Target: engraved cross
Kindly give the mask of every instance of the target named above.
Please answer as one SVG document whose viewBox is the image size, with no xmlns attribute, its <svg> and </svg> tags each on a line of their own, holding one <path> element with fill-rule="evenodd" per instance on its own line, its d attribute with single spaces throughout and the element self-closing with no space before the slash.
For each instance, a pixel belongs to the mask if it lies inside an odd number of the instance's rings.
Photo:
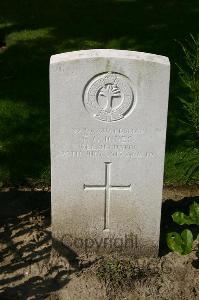
<svg viewBox="0 0 199 300">
<path fill-rule="evenodd" d="M 130 191 L 131 189 L 131 185 L 121 186 L 118 185 L 118 186 L 111 185 L 111 162 L 105 162 L 105 184 L 103 185 L 85 185 L 84 183 L 84 190 L 100 190 L 105 191 L 104 211 L 104 230 L 109 230 L 109 222 L 110 204 L 110 194 L 111 190 L 123 190 Z"/>
</svg>

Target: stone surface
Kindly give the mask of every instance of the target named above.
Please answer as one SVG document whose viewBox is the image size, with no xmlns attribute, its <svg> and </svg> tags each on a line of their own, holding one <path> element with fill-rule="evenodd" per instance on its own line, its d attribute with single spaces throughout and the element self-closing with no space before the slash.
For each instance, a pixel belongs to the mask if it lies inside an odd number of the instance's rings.
<svg viewBox="0 0 199 300">
<path fill-rule="evenodd" d="M 160 219 L 161 215 L 162 192 L 166 128 L 170 66 L 168 58 L 151 54 L 118 50 L 88 50 L 66 53 L 52 56 L 50 66 L 51 129 L 52 203 L 52 227 L 53 237 L 79 255 L 86 253 L 121 253 L 133 256 L 154 255 L 158 253 Z"/>
</svg>

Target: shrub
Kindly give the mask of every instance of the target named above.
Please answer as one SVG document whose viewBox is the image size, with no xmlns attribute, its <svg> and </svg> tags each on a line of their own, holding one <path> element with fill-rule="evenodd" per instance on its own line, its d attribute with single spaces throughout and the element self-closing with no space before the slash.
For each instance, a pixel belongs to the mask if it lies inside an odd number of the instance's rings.
<svg viewBox="0 0 199 300">
<path fill-rule="evenodd" d="M 199 147 L 198 149 L 199 141 L 199 36 L 195 37 L 190 34 L 190 38 L 186 40 L 184 44 L 180 43 L 183 53 L 183 65 L 177 65 L 179 71 L 179 75 L 184 88 L 184 97 L 180 99 L 184 109 L 186 122 L 191 128 L 196 138 L 193 142 L 191 147 L 185 152 L 186 158 L 176 163 L 183 165 L 183 175 L 186 179 L 186 183 L 198 172 L 199 168 Z M 192 153 L 194 155 L 189 155 Z"/>
<path fill-rule="evenodd" d="M 190 37 L 184 44 L 180 43 L 181 47 L 183 51 L 184 63 L 182 66 L 178 65 L 179 75 L 183 84 L 186 89 L 186 99 L 180 97 L 180 100 L 183 104 L 186 114 L 186 118 L 189 124 L 193 129 L 199 139 L 199 37 L 195 37 L 191 34 Z"/>
</svg>

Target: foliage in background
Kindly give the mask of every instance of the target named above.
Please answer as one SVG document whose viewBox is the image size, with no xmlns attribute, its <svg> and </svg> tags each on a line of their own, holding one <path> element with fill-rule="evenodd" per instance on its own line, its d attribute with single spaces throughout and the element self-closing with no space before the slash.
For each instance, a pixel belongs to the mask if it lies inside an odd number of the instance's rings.
<svg viewBox="0 0 199 300">
<path fill-rule="evenodd" d="M 186 156 L 190 143 L 186 141 L 192 138 L 193 127 L 179 121 L 182 114 L 186 115 L 182 108 L 182 103 L 175 99 L 181 94 L 183 99 L 188 100 L 184 96 L 190 88 L 183 89 L 177 73 L 177 68 L 172 67 L 181 59 L 182 53 L 176 47 L 174 40 L 184 40 L 189 32 L 198 33 L 198 0 L 165 1 L 143 0 L 136 1 L 110 0 L 49 0 L 45 1 L 37 0 L 8 0 L 0 2 L 0 185 L 17 184 L 26 184 L 30 181 L 48 183 L 50 178 L 49 167 L 50 163 L 49 128 L 49 59 L 52 54 L 82 49 L 103 48 L 125 49 L 146 52 L 168 56 L 171 62 L 171 76 L 170 93 L 165 172 L 165 182 L 170 184 L 199 183 L 199 171 L 194 171 L 192 175 L 188 177 L 184 172 L 184 165 L 180 164 L 181 160 L 186 162 L 197 157 L 196 151 L 192 151 Z"/>
<path fill-rule="evenodd" d="M 184 43 L 180 42 L 181 47 L 183 52 L 183 61 L 181 65 L 177 64 L 179 72 L 179 76 L 181 80 L 183 87 L 183 97 L 180 97 L 180 100 L 183 105 L 185 120 L 181 121 L 191 128 L 191 132 L 193 132 L 193 139 L 190 135 L 190 145 L 185 152 L 181 160 L 178 159 L 175 164 L 177 168 L 182 169 L 180 178 L 184 177 L 185 183 L 193 181 L 194 177 L 198 177 L 199 171 L 199 37 L 194 37 L 191 33 L 190 36 Z"/>
<path fill-rule="evenodd" d="M 185 88 L 187 89 L 186 98 L 179 98 L 183 104 L 186 113 L 186 117 L 188 122 L 188 125 L 192 127 L 196 134 L 199 140 L 199 36 L 195 37 L 191 34 L 189 39 L 184 44 L 180 43 L 184 56 L 184 65 L 177 65 L 179 70 L 179 75 Z"/>
<path fill-rule="evenodd" d="M 198 166 L 199 158 L 199 149 L 196 147 L 189 148 L 187 147 L 188 148 L 178 150 L 178 149 L 172 152 L 166 152 L 165 165 L 164 183 L 168 185 L 174 185 L 199 184 L 199 170 Z"/>
<path fill-rule="evenodd" d="M 189 253 L 193 250 L 194 244 L 193 240 L 194 240 L 193 234 L 191 230 L 189 229 L 184 229 L 181 234 L 176 232 L 171 232 L 167 234 L 167 244 L 170 250 L 180 253 L 182 255 L 188 254 Z M 194 202 L 190 205 L 189 210 L 189 215 L 184 214 L 184 213 L 179 211 L 175 212 L 172 216 L 173 221 L 179 225 L 196 225 L 197 227 L 197 236 L 196 240 L 197 244 L 196 246 L 197 250 L 196 249 L 196 254 L 199 258 L 199 236 L 198 232 L 199 226 L 199 203 L 195 202 Z"/>
</svg>

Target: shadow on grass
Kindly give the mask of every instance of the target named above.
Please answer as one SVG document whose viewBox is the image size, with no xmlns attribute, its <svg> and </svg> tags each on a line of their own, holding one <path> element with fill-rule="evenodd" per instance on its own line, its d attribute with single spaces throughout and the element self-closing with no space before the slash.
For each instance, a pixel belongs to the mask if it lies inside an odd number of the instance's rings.
<svg viewBox="0 0 199 300">
<path fill-rule="evenodd" d="M 5 48 L 0 55 L 0 103 L 1 107 L 0 114 L 0 162 L 1 166 L 0 179 L 3 183 L 10 182 L 22 182 L 29 177 L 40 178 L 49 165 L 49 92 L 48 71 L 49 59 L 52 54 L 74 50 L 96 48 L 111 48 L 144 51 L 169 56 L 172 64 L 171 83 L 167 140 L 167 150 L 184 145 L 186 139 L 190 134 L 190 130 L 184 125 L 180 123 L 179 119 L 184 117 L 181 105 L 177 99 L 181 88 L 176 77 L 175 62 L 181 60 L 179 50 L 174 43 L 174 39 L 182 39 L 190 32 L 194 33 L 198 31 L 198 23 L 197 19 L 198 7 L 197 1 L 177 0 L 162 1 L 152 0 L 112 1 L 94 0 L 90 1 L 70 0 L 27 1 L 23 0 L 19 2 L 12 0 L 0 2 L 0 10 L 2 14 L 0 18 L 0 44 Z"/>
</svg>

